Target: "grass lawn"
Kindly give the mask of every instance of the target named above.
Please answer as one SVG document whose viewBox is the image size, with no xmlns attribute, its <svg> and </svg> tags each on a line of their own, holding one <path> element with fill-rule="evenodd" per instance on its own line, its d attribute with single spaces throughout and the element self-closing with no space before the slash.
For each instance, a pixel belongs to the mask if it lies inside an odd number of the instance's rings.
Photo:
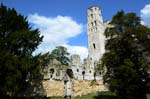
<svg viewBox="0 0 150 99">
<path fill-rule="evenodd" d="M 147 99 L 150 99 L 150 94 L 147 94 Z"/>
<path fill-rule="evenodd" d="M 100 95 L 93 94 L 85 95 L 84 95 L 80 97 L 80 96 L 72 98 L 73 99 L 119 99 L 117 96 L 111 93 L 103 93 Z M 68 99 L 70 98 L 56 97 L 53 97 L 51 98 L 48 99 Z M 150 95 L 147 95 L 147 99 L 150 99 Z"/>
<path fill-rule="evenodd" d="M 94 93 L 93 95 L 91 94 L 89 95 L 85 95 L 80 97 L 80 96 L 72 98 L 73 99 L 94 99 Z M 48 99 L 68 99 L 70 98 L 57 97 L 53 97 L 51 98 Z"/>
<path fill-rule="evenodd" d="M 96 94 L 90 94 L 76 97 L 72 98 L 73 99 L 119 99 L 117 96 L 111 93 L 102 93 L 98 95 Z M 51 98 L 48 99 L 68 99 L 70 98 L 57 97 L 53 97 Z"/>
</svg>

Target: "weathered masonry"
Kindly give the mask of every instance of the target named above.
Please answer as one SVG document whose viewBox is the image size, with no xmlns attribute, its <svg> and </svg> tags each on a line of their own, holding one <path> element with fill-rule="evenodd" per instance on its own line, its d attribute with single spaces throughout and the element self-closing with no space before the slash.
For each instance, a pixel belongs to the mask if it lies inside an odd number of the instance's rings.
<svg viewBox="0 0 150 99">
<path fill-rule="evenodd" d="M 45 80 L 54 82 L 57 80 L 61 81 L 61 83 L 57 83 L 57 86 L 62 86 L 61 89 L 61 95 L 62 93 L 62 88 L 63 90 L 63 95 L 69 96 L 78 95 L 75 90 L 77 89 L 75 88 L 74 88 L 77 84 L 78 81 L 83 83 L 83 84 L 88 82 L 88 83 L 95 79 L 100 82 L 102 82 L 102 74 L 99 74 L 101 73 L 95 71 L 95 67 L 97 63 L 98 63 L 105 51 L 105 47 L 104 49 L 105 43 L 105 39 L 104 32 L 107 26 L 108 27 L 109 27 L 108 22 L 109 24 L 109 21 L 103 22 L 102 14 L 100 8 L 97 6 L 93 6 L 87 9 L 87 25 L 88 43 L 88 56 L 85 60 L 84 58 L 84 62 L 81 62 L 80 55 L 72 55 L 70 58 L 71 61 L 68 67 L 64 66 L 60 66 L 60 62 L 56 61 L 58 60 L 53 60 L 48 66 L 46 69 L 46 71 L 44 77 Z M 100 91 L 105 91 L 107 88 L 102 83 L 98 86 L 101 88 L 103 89 L 99 90 Z M 93 87 L 88 87 L 91 89 L 87 89 L 87 90 L 92 90 L 92 88 Z M 56 88 L 55 86 L 51 86 L 51 87 L 55 87 Z M 95 90 L 94 91 L 99 91 L 97 90 L 99 89 Z M 86 89 L 82 89 L 82 90 L 86 90 Z M 88 91 L 86 92 L 90 93 Z M 48 91 L 47 94 L 49 94 Z M 63 85 L 62 83 L 63 80 Z M 68 73 L 69 71 L 69 75 Z M 47 90 L 49 90 L 48 88 Z M 86 94 L 85 92 L 84 94 Z M 58 96 L 57 94 L 56 96 Z"/>
</svg>

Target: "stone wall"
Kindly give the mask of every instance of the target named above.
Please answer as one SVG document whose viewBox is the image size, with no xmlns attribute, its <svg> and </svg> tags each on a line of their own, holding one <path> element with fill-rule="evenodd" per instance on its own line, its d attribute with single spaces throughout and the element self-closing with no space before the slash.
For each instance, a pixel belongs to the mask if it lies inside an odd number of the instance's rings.
<svg viewBox="0 0 150 99">
<path fill-rule="evenodd" d="M 78 96 L 85 95 L 91 93 L 96 93 L 98 91 L 108 91 L 106 87 L 106 86 L 103 85 L 102 81 L 95 81 L 97 82 L 91 81 L 87 81 L 81 80 L 83 81 L 75 80 L 74 79 L 73 86 L 73 96 Z"/>
<path fill-rule="evenodd" d="M 46 80 L 42 82 L 44 90 L 45 90 L 45 95 L 49 97 L 52 96 L 63 96 L 64 94 L 64 82 L 62 81 L 48 80 Z"/>
<path fill-rule="evenodd" d="M 73 97 L 78 96 L 85 95 L 91 93 L 96 93 L 98 91 L 108 91 L 106 87 L 106 86 L 103 85 L 102 81 L 97 81 L 95 82 L 83 80 L 78 81 L 80 80 L 73 80 L 72 90 L 73 92 Z M 64 96 L 64 82 L 62 81 L 46 80 L 48 81 L 43 81 L 43 88 L 44 86 L 46 96 Z"/>
</svg>

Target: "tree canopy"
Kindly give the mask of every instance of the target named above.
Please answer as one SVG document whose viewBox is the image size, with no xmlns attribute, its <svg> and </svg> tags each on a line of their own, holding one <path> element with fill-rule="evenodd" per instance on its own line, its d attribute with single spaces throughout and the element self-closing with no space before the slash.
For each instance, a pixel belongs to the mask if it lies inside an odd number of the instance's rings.
<svg viewBox="0 0 150 99">
<path fill-rule="evenodd" d="M 66 48 L 62 46 L 58 46 L 53 50 L 52 51 L 50 55 L 51 60 L 52 59 L 56 59 L 58 61 L 63 65 L 67 65 L 68 66 L 70 61 L 69 56 L 69 52 L 68 54 L 67 48 Z"/>
<path fill-rule="evenodd" d="M 106 72 L 104 76 L 104 81 L 108 86 L 110 90 L 116 93 L 122 98 L 120 99 L 146 99 L 146 93 L 150 93 L 150 28 L 142 25 L 141 24 L 140 16 L 139 18 L 135 13 L 124 13 L 124 11 L 120 11 L 113 17 L 111 22 L 110 23 L 111 27 L 109 27 L 105 30 L 105 34 L 106 38 L 107 38 L 105 47 L 106 51 L 102 58 L 102 66 L 106 67 Z"/>
<path fill-rule="evenodd" d="M 40 33 L 38 29 L 32 29 L 29 24 L 26 17 L 16 12 L 17 11 L 13 8 L 8 8 L 2 4 L 1 3 L 0 10 L 0 96 L 5 95 L 13 96 L 17 95 L 23 91 L 30 86 L 33 79 L 39 76 L 40 76 L 39 71 L 40 71 L 39 66 L 38 62 L 37 64 L 38 58 L 38 56 L 33 56 L 32 53 L 42 41 L 43 36 L 40 36 Z"/>
</svg>

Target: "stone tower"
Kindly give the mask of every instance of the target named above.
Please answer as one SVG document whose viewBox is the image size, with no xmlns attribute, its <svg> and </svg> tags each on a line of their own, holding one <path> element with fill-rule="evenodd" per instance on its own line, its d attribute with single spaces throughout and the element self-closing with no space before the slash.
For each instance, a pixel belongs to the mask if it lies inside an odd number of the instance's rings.
<svg viewBox="0 0 150 99">
<path fill-rule="evenodd" d="M 91 67 L 95 68 L 94 67 L 94 64 L 101 58 L 104 52 L 104 44 L 105 38 L 103 33 L 104 33 L 105 28 L 104 26 L 102 17 L 100 8 L 97 6 L 93 6 L 89 8 L 88 11 L 88 15 L 87 19 L 88 19 L 87 25 L 88 37 L 88 49 L 89 57 L 91 61 Z"/>
</svg>

